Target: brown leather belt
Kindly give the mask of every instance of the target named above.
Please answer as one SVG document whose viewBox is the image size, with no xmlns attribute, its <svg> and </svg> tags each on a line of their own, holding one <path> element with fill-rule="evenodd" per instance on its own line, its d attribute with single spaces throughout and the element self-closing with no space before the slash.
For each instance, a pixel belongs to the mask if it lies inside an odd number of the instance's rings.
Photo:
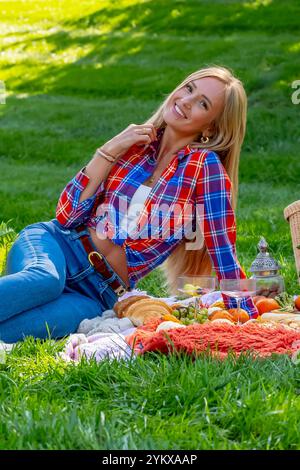
<svg viewBox="0 0 300 470">
<path fill-rule="evenodd" d="M 108 268 L 103 258 L 105 257 L 102 254 L 95 250 L 89 239 L 89 235 L 85 234 L 79 237 L 82 243 L 84 248 L 88 255 L 88 259 L 90 263 L 95 269 L 98 272 L 107 280 L 112 277 L 112 273 Z M 115 293 L 119 296 L 123 295 L 128 290 L 123 286 L 121 285 L 117 279 L 113 280 L 109 282 Z M 81 226 L 76 227 L 76 231 L 79 232 L 86 229 L 86 226 L 81 225 Z"/>
</svg>

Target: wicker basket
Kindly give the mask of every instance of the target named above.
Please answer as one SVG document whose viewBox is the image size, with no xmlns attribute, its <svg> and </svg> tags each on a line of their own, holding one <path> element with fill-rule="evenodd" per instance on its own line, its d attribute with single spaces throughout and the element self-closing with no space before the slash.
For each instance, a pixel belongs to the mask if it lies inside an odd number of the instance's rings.
<svg viewBox="0 0 300 470">
<path fill-rule="evenodd" d="M 289 222 L 290 226 L 292 240 L 295 259 L 296 267 L 298 278 L 300 284 L 300 200 L 298 200 L 288 206 L 284 210 L 284 215 L 285 219 Z"/>
</svg>

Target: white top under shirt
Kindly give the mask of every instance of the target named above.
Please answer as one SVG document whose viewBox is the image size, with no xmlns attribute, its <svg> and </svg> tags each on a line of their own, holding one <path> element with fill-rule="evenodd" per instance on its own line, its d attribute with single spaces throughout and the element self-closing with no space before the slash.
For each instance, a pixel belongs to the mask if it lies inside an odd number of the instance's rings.
<svg viewBox="0 0 300 470">
<path fill-rule="evenodd" d="M 130 235 L 136 228 L 136 224 L 139 217 L 143 208 L 145 202 L 148 196 L 152 189 L 152 188 L 145 185 L 141 184 L 137 189 L 132 198 L 128 209 L 128 213 L 123 217 L 121 224 L 121 229 L 126 232 Z"/>
</svg>

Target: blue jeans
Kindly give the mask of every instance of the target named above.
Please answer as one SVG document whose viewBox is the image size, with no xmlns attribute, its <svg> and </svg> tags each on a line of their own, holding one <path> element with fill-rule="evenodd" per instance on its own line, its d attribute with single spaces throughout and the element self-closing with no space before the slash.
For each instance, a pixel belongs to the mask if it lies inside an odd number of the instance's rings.
<svg viewBox="0 0 300 470">
<path fill-rule="evenodd" d="M 8 254 L 5 276 L 0 277 L 0 340 L 9 343 L 24 339 L 28 335 L 43 339 L 50 337 L 54 339 L 63 337 L 77 331 L 80 322 L 86 318 L 90 319 L 97 316 L 101 316 L 104 310 L 112 308 L 118 297 L 108 282 L 117 279 L 122 286 L 126 288 L 125 284 L 106 261 L 111 276 L 108 280 L 95 270 L 88 260 L 86 253 L 79 237 L 84 234 L 90 235 L 86 227 L 80 234 L 74 229 L 67 229 L 60 225 L 57 219 L 46 222 L 38 222 L 25 227 L 18 235 Z M 94 246 L 91 237 L 90 242 Z"/>
</svg>

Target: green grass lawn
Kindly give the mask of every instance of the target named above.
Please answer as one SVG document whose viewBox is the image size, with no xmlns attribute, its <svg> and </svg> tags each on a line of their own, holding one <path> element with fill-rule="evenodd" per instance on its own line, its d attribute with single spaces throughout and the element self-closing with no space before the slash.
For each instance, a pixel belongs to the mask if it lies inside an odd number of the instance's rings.
<svg viewBox="0 0 300 470">
<path fill-rule="evenodd" d="M 17 232 L 30 223 L 54 218 L 56 202 L 63 187 L 91 157 L 97 147 L 132 123 L 141 123 L 149 117 L 166 95 L 188 74 L 204 66 L 215 64 L 227 66 L 244 82 L 249 102 L 247 133 L 241 155 L 239 201 L 237 213 L 237 250 L 239 259 L 247 274 L 257 251 L 256 247 L 261 234 L 267 239 L 273 256 L 280 261 L 288 293 L 299 293 L 289 228 L 283 217 L 283 208 L 299 198 L 300 145 L 299 106 L 292 103 L 292 81 L 300 79 L 300 43 L 299 24 L 300 6 L 298 1 L 267 1 L 129 0 L 107 1 L 83 0 L 77 3 L 66 0 L 6 1 L 0 0 L 0 80 L 4 81 L 7 92 L 6 104 L 0 105 L 0 130 L 1 206 L 0 221 L 7 222 Z M 67 365 L 55 359 L 55 352 L 63 348 L 63 343 L 41 342 L 27 338 L 0 366 L 0 449 L 250 449 L 300 449 L 299 367 L 283 356 L 259 361 L 246 357 L 235 361 L 231 358 L 223 362 L 203 357 L 193 362 L 189 358 L 147 356 L 128 363 Z M 166 295 L 158 268 L 137 284 L 153 295 Z M 3 248 L 0 252 L 0 265 L 5 257 Z"/>
</svg>

